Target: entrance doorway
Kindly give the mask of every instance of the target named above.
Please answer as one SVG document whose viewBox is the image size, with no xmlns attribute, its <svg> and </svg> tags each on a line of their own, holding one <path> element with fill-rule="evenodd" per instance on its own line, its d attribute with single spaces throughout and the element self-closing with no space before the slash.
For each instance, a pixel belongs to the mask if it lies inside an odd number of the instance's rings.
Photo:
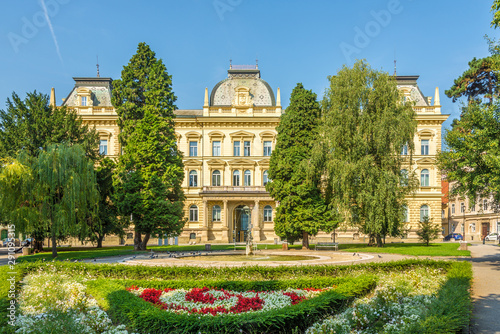
<svg viewBox="0 0 500 334">
<path fill-rule="evenodd" d="M 488 235 L 489 233 L 489 223 L 482 223 L 481 238 L 481 240 L 485 238 L 484 237 Z"/>
<path fill-rule="evenodd" d="M 249 216 L 250 210 L 248 206 L 244 205 L 239 205 L 235 210 L 234 228 L 233 232 L 233 236 L 234 242 L 246 242 L 249 225 Z"/>
</svg>

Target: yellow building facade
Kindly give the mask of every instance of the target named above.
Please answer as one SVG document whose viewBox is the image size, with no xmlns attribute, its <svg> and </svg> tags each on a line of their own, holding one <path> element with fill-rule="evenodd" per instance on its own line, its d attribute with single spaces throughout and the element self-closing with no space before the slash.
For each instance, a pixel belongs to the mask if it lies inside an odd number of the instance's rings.
<svg viewBox="0 0 500 334">
<path fill-rule="evenodd" d="M 264 186 L 269 180 L 267 174 L 271 154 L 276 144 L 277 128 L 283 111 L 281 105 L 280 90 L 273 91 L 268 83 L 261 78 L 261 73 L 257 66 L 233 65 L 228 71 L 227 78 L 219 82 L 211 91 L 205 89 L 203 109 L 189 110 L 176 110 L 175 129 L 178 147 L 184 154 L 185 177 L 183 187 L 186 196 L 185 207 L 186 224 L 178 243 L 228 243 L 245 241 L 251 228 L 254 242 L 271 243 L 281 241 L 274 232 L 273 220 L 277 204 L 266 191 Z M 421 181 L 421 188 L 409 199 L 408 218 L 411 228 L 408 238 L 414 238 L 416 225 L 423 213 L 440 223 L 441 209 L 441 174 L 435 165 L 435 153 L 441 149 L 441 126 L 448 116 L 442 114 L 437 87 L 434 99 L 424 96 L 417 85 L 418 76 L 397 76 L 398 87 L 404 92 L 406 99 L 414 101 L 419 126 L 414 141 L 416 152 L 405 168 L 416 173 Z M 76 109 L 85 124 L 96 128 L 100 136 L 100 152 L 112 158 L 118 157 L 121 150 L 118 138 L 117 114 L 111 103 L 112 78 L 89 77 L 85 78 L 75 78 L 75 87 L 63 101 L 63 105 Z M 360 239 L 360 235 L 355 229 L 337 229 L 335 237 L 346 241 Z M 316 240 L 329 239 L 334 235 L 319 233 Z M 105 244 L 118 243 L 118 239 L 106 237 Z M 150 243 L 158 243 L 158 239 L 152 238 Z"/>
</svg>

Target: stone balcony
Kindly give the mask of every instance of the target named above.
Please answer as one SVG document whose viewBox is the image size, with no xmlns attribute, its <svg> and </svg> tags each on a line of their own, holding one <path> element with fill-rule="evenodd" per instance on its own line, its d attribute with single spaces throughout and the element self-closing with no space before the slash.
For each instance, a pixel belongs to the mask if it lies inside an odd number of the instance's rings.
<svg viewBox="0 0 500 334">
<path fill-rule="evenodd" d="M 254 193 L 267 194 L 267 192 L 264 186 L 203 186 L 202 191 L 202 193 L 206 194 L 225 193 Z"/>
</svg>

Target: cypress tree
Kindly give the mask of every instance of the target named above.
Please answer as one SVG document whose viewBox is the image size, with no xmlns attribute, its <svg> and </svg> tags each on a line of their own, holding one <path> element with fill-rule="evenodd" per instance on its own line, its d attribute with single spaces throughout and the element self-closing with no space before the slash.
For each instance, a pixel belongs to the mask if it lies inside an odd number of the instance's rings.
<svg viewBox="0 0 500 334">
<path fill-rule="evenodd" d="M 274 220 L 275 230 L 277 235 L 291 242 L 302 238 L 303 248 L 309 248 L 308 236 L 317 234 L 319 230 L 330 231 L 334 228 L 336 224 L 321 195 L 319 184 L 319 178 L 314 176 L 308 178 L 307 167 L 310 159 L 312 147 L 318 137 L 318 128 L 320 113 L 320 108 L 316 95 L 310 90 L 306 90 L 301 83 L 298 83 L 291 95 L 290 105 L 282 116 L 277 130 L 278 134 L 276 147 L 271 156 L 269 172 L 269 176 L 272 181 L 267 184 L 267 189 L 275 200 L 279 202 Z"/>
<path fill-rule="evenodd" d="M 115 80 L 112 101 L 118 115 L 118 124 L 121 130 L 120 139 L 123 151 L 119 159 L 114 183 L 116 188 L 115 199 L 119 214 L 124 219 L 131 217 L 135 232 L 134 239 L 134 250 L 144 250 L 151 235 L 179 235 L 185 223 L 183 216 L 183 204 L 184 196 L 181 186 L 184 176 L 181 152 L 177 148 L 174 126 L 174 103 L 176 99 L 171 87 L 171 77 L 161 59 L 157 59 L 154 53 L 146 43 L 139 43 L 137 52 L 123 69 L 121 79 Z"/>
</svg>

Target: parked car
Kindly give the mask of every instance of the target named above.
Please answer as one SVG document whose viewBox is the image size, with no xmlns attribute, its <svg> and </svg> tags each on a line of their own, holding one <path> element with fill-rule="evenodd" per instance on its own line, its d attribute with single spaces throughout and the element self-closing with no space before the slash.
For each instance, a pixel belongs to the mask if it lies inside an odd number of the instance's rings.
<svg viewBox="0 0 500 334">
<path fill-rule="evenodd" d="M 486 241 L 497 241 L 499 236 L 499 234 L 497 233 L 492 233 L 488 234 L 485 238 Z"/>
<path fill-rule="evenodd" d="M 14 238 L 5 238 L 4 240 L 3 238 L 2 245 L 4 247 L 8 247 L 10 242 L 14 242 L 15 247 L 20 246 L 20 240 L 18 238 L 12 239 Z"/>
<path fill-rule="evenodd" d="M 448 241 L 452 240 L 452 239 L 456 241 L 459 240 L 463 240 L 463 236 L 459 233 L 452 233 L 444 237 L 443 241 Z"/>
</svg>

